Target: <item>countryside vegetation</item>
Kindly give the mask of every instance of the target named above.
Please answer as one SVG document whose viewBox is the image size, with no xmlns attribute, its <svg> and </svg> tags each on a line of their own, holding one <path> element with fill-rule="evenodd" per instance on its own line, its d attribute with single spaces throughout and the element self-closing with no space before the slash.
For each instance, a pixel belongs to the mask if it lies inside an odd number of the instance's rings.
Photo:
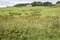
<svg viewBox="0 0 60 40">
<path fill-rule="evenodd" d="M 30 4 L 26 3 L 28 4 L 17 4 L 12 7 L 0 8 L 0 40 L 60 40 L 60 1 L 59 1 L 55 4 L 50 3 L 52 2 L 43 2 L 45 3 L 39 2 L 34 2 Z M 30 5 L 31 6 L 26 6 L 26 5 Z"/>
</svg>

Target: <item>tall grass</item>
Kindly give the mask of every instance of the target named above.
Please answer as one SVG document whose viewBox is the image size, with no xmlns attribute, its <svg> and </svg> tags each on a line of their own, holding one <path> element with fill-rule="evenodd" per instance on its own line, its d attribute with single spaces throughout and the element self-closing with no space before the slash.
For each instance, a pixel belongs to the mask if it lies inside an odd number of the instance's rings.
<svg viewBox="0 0 60 40">
<path fill-rule="evenodd" d="M 0 40 L 60 40 L 60 17 L 54 17 L 56 16 L 52 17 L 48 17 L 47 15 L 47 17 L 33 16 L 26 16 L 28 17 L 24 16 L 26 17 L 21 16 L 20 17 L 10 18 L 6 18 L 6 19 L 3 17 L 1 17 L 0 22 Z"/>
</svg>

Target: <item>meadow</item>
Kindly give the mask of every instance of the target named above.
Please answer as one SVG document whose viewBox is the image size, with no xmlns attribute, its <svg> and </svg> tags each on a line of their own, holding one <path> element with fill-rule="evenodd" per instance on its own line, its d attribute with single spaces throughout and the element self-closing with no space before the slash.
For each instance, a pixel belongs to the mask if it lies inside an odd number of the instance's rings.
<svg viewBox="0 0 60 40">
<path fill-rule="evenodd" d="M 37 6 L 35 7 L 12 7 L 4 8 L 0 8 L 0 40 L 60 40 L 60 7 L 48 7 L 44 6 L 46 7 L 40 6 L 42 7 Z"/>
<path fill-rule="evenodd" d="M 41 6 L 42 7 L 37 6 L 35 7 L 12 7 L 4 8 L 0 8 L 0 15 L 4 15 L 5 13 L 5 15 L 18 16 L 60 16 L 60 7 L 49 7 L 43 6 L 45 7 Z"/>
</svg>

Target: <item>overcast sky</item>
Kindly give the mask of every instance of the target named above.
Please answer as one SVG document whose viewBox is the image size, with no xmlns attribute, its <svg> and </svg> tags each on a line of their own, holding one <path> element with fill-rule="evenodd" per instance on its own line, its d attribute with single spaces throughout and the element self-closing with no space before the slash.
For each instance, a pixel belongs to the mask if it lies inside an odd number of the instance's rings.
<svg viewBox="0 0 60 40">
<path fill-rule="evenodd" d="M 10 6 L 14 5 L 18 3 L 30 3 L 34 1 L 43 1 L 41 2 L 49 1 L 53 3 L 56 3 L 58 1 L 60 1 L 60 0 L 0 0 L 0 7 L 3 7 Z"/>
</svg>

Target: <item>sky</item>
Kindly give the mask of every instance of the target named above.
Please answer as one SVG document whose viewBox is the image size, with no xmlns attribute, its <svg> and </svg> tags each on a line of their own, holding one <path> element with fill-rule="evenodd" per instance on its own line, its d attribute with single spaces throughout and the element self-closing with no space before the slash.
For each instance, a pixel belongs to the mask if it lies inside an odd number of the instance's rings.
<svg viewBox="0 0 60 40">
<path fill-rule="evenodd" d="M 57 1 L 60 1 L 60 0 L 4 0 L 0 0 L 0 7 L 12 6 L 19 3 L 30 3 L 34 1 L 43 1 L 41 2 L 49 1 L 55 4 Z"/>
</svg>

